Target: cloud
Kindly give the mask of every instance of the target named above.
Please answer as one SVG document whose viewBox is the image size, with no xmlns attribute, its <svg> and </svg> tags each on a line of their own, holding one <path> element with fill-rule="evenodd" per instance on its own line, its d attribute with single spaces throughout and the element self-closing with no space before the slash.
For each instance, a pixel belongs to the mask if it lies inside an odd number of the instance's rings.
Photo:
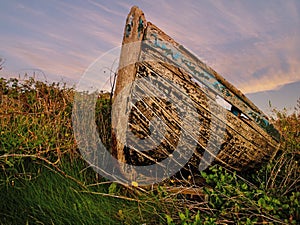
<svg viewBox="0 0 300 225">
<path fill-rule="evenodd" d="M 247 47 L 242 48 L 240 52 L 234 50 L 229 53 L 228 52 L 222 53 L 218 53 L 218 60 L 215 66 L 215 69 L 224 75 L 225 74 L 230 81 L 234 81 L 233 83 L 245 93 L 250 93 L 275 89 L 283 85 L 300 80 L 299 72 L 300 64 L 300 43 L 297 37 L 291 36 L 281 38 L 268 40 L 262 40 L 258 42 L 255 42 Z"/>
<path fill-rule="evenodd" d="M 193 51 L 202 60 L 245 93 L 251 93 L 274 89 L 292 82 L 299 81 L 300 55 L 300 30 L 298 26 L 300 21 L 299 13 L 300 5 L 298 1 L 265 1 L 233 1 L 229 2 L 217 1 L 134 1 L 119 1 L 107 2 L 90 0 L 86 1 L 75 0 L 71 3 L 64 1 L 54 1 L 38 4 L 27 4 L 11 2 L 6 3 L 7 10 L 0 14 L 0 19 L 8 24 L 5 32 L 0 30 L 1 53 L 5 58 L 5 53 L 14 59 L 16 68 L 26 65 L 44 70 L 46 74 L 57 74 L 78 79 L 86 68 L 100 55 L 121 43 L 126 15 L 132 6 L 136 4 L 145 12 L 146 19 L 154 23 L 177 41 Z M 19 12 L 16 15 L 10 12 Z"/>
<path fill-rule="evenodd" d="M 295 4 L 292 0 L 287 4 L 280 2 L 275 2 L 272 4 L 257 1 L 251 2 L 242 2 L 202 1 L 193 2 L 189 1 L 178 1 L 171 3 L 162 0 L 159 7 L 149 3 L 144 5 L 145 9 L 146 18 L 154 23 L 177 41 L 193 51 L 199 58 L 210 66 L 232 83 L 246 93 L 272 89 L 297 80 L 298 75 L 297 72 L 292 72 L 286 75 L 290 71 L 296 71 L 300 64 L 299 50 L 300 42 L 300 32 L 297 24 L 299 24 L 299 14 L 295 8 Z M 278 77 L 277 84 L 261 84 L 268 79 L 272 79 L 273 76 Z M 293 8 L 292 15 L 288 12 Z M 248 83 L 252 86 L 247 87 Z"/>
<path fill-rule="evenodd" d="M 192 48 L 196 54 L 200 55 L 206 63 L 245 93 L 250 93 L 275 89 L 289 83 L 295 82 L 300 80 L 299 72 L 300 64 L 300 42 L 299 15 L 299 11 L 294 9 L 300 6 L 291 0 L 288 5 L 282 2 L 275 2 L 271 5 L 264 2 L 230 2 L 213 1 L 202 9 L 197 6 L 193 6 L 199 10 L 197 14 L 192 12 L 191 15 L 197 15 L 197 24 L 187 18 L 191 26 L 186 26 L 187 28 L 194 27 L 193 31 L 188 32 L 183 29 L 184 33 L 179 35 L 179 38 L 186 40 L 186 44 Z M 180 15 L 185 19 L 185 14 Z M 204 14 L 206 19 L 202 18 Z M 198 44 L 194 42 L 199 40 Z"/>
<path fill-rule="evenodd" d="M 79 78 L 80 76 L 93 60 L 99 55 L 104 53 L 100 51 L 95 51 L 80 49 L 63 49 L 65 48 L 58 49 L 57 46 L 48 43 L 28 40 L 23 39 L 22 43 L 18 45 L 6 47 L 7 52 L 13 52 L 15 57 L 29 65 L 32 65 L 32 67 L 40 69 L 50 74 L 57 74 L 63 75 L 68 77 Z"/>
<path fill-rule="evenodd" d="M 115 47 L 121 43 L 122 31 L 118 26 L 123 27 L 114 21 L 112 15 L 117 15 L 111 10 L 104 8 L 108 15 L 97 11 L 95 7 L 87 8 L 66 3 L 67 2 L 59 2 L 55 5 L 50 7 L 59 9 L 60 13 L 58 15 L 45 11 L 44 14 L 37 12 L 38 8 L 34 8 L 34 6 L 28 7 L 24 5 L 18 4 L 15 7 L 23 13 L 30 13 L 30 20 L 12 15 L 2 15 L 14 28 L 21 28 L 14 31 L 16 35 L 9 32 L 0 35 L 0 39 L 1 43 L 5 43 L 1 49 L 3 56 L 7 55 L 10 61 L 13 55 L 13 61 L 18 65 L 9 63 L 6 65 L 14 68 L 6 68 L 6 71 L 12 72 L 22 70 L 29 68 L 40 69 L 50 76 L 59 75 L 75 79 L 79 79 L 87 67 L 98 57 L 111 48 Z"/>
</svg>

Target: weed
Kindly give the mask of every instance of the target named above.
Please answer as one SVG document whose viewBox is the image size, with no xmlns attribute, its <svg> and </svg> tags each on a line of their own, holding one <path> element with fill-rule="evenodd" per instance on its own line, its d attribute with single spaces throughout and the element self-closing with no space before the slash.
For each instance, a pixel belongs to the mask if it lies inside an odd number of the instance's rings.
<svg viewBox="0 0 300 225">
<path fill-rule="evenodd" d="M 197 200 L 188 197 L 180 191 L 169 191 L 168 186 L 178 183 L 188 190 L 196 185 L 188 179 L 179 181 L 174 177 L 154 187 L 149 188 L 135 187 L 125 187 L 120 184 L 110 182 L 101 177 L 90 168 L 80 156 L 74 137 L 71 120 L 72 107 L 75 91 L 63 84 L 42 82 L 31 78 L 24 80 L 0 78 L 0 199 L 0 224 L 134 224 L 280 224 L 295 224 L 300 221 L 299 202 L 300 194 L 299 190 L 300 108 L 300 98 L 294 112 L 291 116 L 284 112 L 274 111 L 274 123 L 282 135 L 281 147 L 271 161 L 258 170 L 248 174 L 239 174 L 216 165 L 201 173 L 206 185 L 201 192 L 203 196 Z M 110 127 L 111 101 L 110 94 L 100 93 L 96 106 L 96 118 L 97 130 L 102 141 L 109 150 L 111 145 Z"/>
</svg>

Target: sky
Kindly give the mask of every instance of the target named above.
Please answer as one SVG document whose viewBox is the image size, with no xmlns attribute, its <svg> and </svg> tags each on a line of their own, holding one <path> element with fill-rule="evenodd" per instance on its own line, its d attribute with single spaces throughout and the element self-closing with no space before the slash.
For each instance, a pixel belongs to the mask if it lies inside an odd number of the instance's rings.
<svg viewBox="0 0 300 225">
<path fill-rule="evenodd" d="M 177 0 L 169 1 L 165 0 L 139 1 L 127 0 L 123 1 L 85 0 L 0 0 L 0 58 L 4 59 L 4 68 L 0 72 L 0 76 L 5 78 L 14 77 L 27 73 L 36 75 L 49 81 L 62 81 L 71 84 L 77 84 L 88 67 L 96 60 L 112 49 L 120 47 L 126 18 L 132 6 L 136 5 L 144 11 L 147 21 L 151 21 L 179 43 L 192 51 L 205 63 L 216 71 L 245 94 L 251 101 L 268 114 L 270 111 L 269 104 L 278 109 L 286 108 L 290 109 L 295 106 L 300 95 L 300 1 L 296 0 L 235 0 L 226 1 L 218 0 Z"/>
</svg>

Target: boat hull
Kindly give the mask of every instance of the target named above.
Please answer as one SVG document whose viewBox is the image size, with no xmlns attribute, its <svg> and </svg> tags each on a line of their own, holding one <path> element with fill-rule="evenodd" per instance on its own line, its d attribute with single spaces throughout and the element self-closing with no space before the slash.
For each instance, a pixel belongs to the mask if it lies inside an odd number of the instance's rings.
<svg viewBox="0 0 300 225">
<path fill-rule="evenodd" d="M 257 167 L 272 157 L 279 145 L 279 135 L 267 118 L 258 108 L 237 89 L 212 69 L 150 22 L 146 21 L 143 13 L 138 7 L 133 7 L 126 20 L 120 63 L 114 96 L 113 131 L 114 146 L 113 153 L 118 160 L 129 165 L 142 167 L 156 165 L 158 170 L 166 170 L 165 174 L 180 168 L 195 171 L 202 170 L 217 162 L 229 168 L 239 171 Z M 122 169 L 126 175 L 126 169 Z"/>
</svg>

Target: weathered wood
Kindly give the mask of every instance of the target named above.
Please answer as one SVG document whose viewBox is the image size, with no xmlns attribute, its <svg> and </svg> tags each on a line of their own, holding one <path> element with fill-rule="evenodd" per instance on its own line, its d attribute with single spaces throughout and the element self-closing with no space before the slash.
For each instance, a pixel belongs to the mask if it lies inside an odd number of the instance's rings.
<svg viewBox="0 0 300 225">
<path fill-rule="evenodd" d="M 119 97 L 118 104 L 114 104 L 114 112 L 112 122 L 112 136 L 114 144 L 113 147 L 113 153 L 116 158 L 124 163 L 124 154 L 120 150 L 124 148 L 124 144 L 126 141 L 125 135 L 127 126 L 126 115 L 127 104 L 126 100 L 128 95 L 130 95 L 130 87 L 135 78 L 136 69 L 135 64 L 138 61 L 141 49 L 141 42 L 143 38 L 146 25 L 146 21 L 143 13 L 138 7 L 134 6 L 131 10 L 127 18 L 123 37 L 121 53 L 119 62 L 118 77 L 116 83 L 116 87 L 114 95 Z"/>
<path fill-rule="evenodd" d="M 199 89 L 195 83 L 191 82 L 186 82 L 189 78 L 189 74 L 175 72 L 176 68 L 170 69 L 170 65 L 153 62 L 149 63 L 145 62 L 137 65 L 137 77 L 147 77 L 151 80 L 162 74 L 165 79 L 169 79 L 182 86 L 185 91 L 194 102 L 198 113 L 194 116 L 199 118 L 202 122 L 197 133 L 192 126 L 186 130 L 195 139 L 197 139 L 200 149 L 196 155 L 201 158 L 201 151 L 205 150 L 209 139 L 213 139 L 213 143 L 222 138 L 222 149 L 218 155 L 210 154 L 224 164 L 237 170 L 240 170 L 242 165 L 245 168 L 253 167 L 257 164 L 259 164 L 264 160 L 266 160 L 276 146 L 276 143 L 271 137 L 267 142 L 262 130 L 262 134 L 258 132 L 252 127 L 248 125 L 248 119 L 238 118 L 230 112 L 226 112 L 226 121 L 221 121 L 218 114 L 220 106 L 215 101 L 208 101 L 209 96 Z M 143 102 L 145 106 L 143 106 L 144 110 L 133 110 L 132 113 L 133 120 L 129 121 L 131 129 L 142 138 L 149 135 L 148 128 L 154 113 L 156 113 L 163 117 L 168 126 L 170 134 L 166 134 L 165 139 L 169 142 L 159 148 L 149 152 L 141 154 L 137 150 L 148 146 L 137 146 L 133 147 L 132 140 L 128 137 L 127 142 L 130 148 L 127 152 L 126 161 L 135 162 L 141 165 L 147 164 L 149 160 L 153 162 L 157 159 L 165 157 L 172 152 L 172 150 L 164 152 L 165 149 L 172 149 L 176 148 L 176 143 L 171 144 L 180 134 L 180 126 L 178 126 L 180 120 L 174 111 L 169 110 L 163 111 L 166 106 L 158 99 L 153 99 Z M 138 89 L 142 89 L 141 92 L 151 95 L 154 91 L 153 87 L 141 84 L 139 87 L 133 86 L 132 89 L 134 96 L 138 96 Z M 211 133 L 213 126 L 218 126 L 218 123 L 223 123 L 226 127 L 226 131 L 225 135 L 216 133 Z M 183 100 L 177 98 L 176 93 L 173 88 L 174 95 L 172 97 L 173 102 L 178 102 Z M 161 82 L 157 82 L 158 86 L 168 86 L 169 84 Z M 146 105 L 151 111 L 150 116 L 145 113 Z M 158 112 L 150 105 L 153 104 L 160 107 Z M 140 118 L 144 116 L 145 123 L 141 123 Z M 142 104 L 139 102 L 137 109 Z M 189 143 L 185 145 L 190 148 Z M 181 103 L 186 105 L 186 102 Z M 256 126 L 257 129 L 262 129 Z"/>
<path fill-rule="evenodd" d="M 115 95 L 118 95 L 123 88 L 127 85 L 130 85 L 135 78 L 135 64 L 138 60 L 140 55 L 141 47 L 141 42 L 143 39 L 144 33 L 146 26 L 146 21 L 143 13 L 138 7 L 134 6 L 131 10 L 126 20 L 126 24 L 125 26 L 121 52 L 119 64 L 118 77 L 116 85 Z"/>
<path fill-rule="evenodd" d="M 120 161 L 139 166 L 158 164 L 166 158 L 171 157 L 178 145 L 182 147 L 181 155 L 195 149 L 194 153 L 187 164 L 198 170 L 200 160 L 210 164 L 213 159 L 228 167 L 238 170 L 253 168 L 270 158 L 278 146 L 278 133 L 268 121 L 267 117 L 248 99 L 237 89 L 213 70 L 202 62 L 158 28 L 145 20 L 143 13 L 137 7 L 133 7 L 127 18 L 125 30 L 115 93 L 114 97 L 113 134 L 115 142 L 114 154 Z M 218 96 L 229 103 L 235 111 L 231 112 L 223 108 L 216 101 Z M 177 164 L 182 167 L 186 166 L 173 159 L 173 166 Z M 154 118 L 161 117 L 161 123 L 156 123 Z M 159 92 L 166 98 L 152 95 Z M 127 44 L 137 41 L 138 44 L 131 46 Z M 184 123 L 181 115 L 187 115 Z M 140 143 L 137 139 L 144 140 Z"/>
<path fill-rule="evenodd" d="M 240 91 L 227 81 L 211 68 L 206 65 L 195 56 L 189 52 L 181 45 L 176 42 L 153 24 L 148 21 L 142 46 L 143 50 L 140 59 L 144 61 L 157 60 L 179 67 L 192 75 L 194 79 L 195 79 L 211 89 L 215 93 L 223 98 L 242 112 L 250 118 L 269 133 L 274 139 L 278 140 L 279 134 L 275 130 L 261 110 L 260 110 L 244 95 Z"/>
</svg>

